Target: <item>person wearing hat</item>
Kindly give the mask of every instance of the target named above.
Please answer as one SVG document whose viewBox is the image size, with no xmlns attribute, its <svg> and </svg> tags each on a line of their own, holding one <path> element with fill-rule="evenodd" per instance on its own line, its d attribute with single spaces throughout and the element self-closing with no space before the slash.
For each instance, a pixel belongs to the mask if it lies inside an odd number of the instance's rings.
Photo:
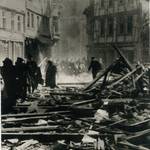
<svg viewBox="0 0 150 150">
<path fill-rule="evenodd" d="M 90 71 L 91 70 L 92 71 L 92 75 L 93 79 L 96 78 L 98 72 L 102 69 L 102 65 L 97 61 L 95 57 L 91 57 L 91 62 L 88 69 Z"/>
<path fill-rule="evenodd" d="M 15 62 L 16 76 L 16 88 L 17 86 L 16 92 L 17 98 L 22 100 L 23 101 L 25 100 L 27 91 L 27 68 L 25 62 L 24 64 L 24 59 L 23 59 L 19 57 L 18 56 L 16 63 Z"/>
<path fill-rule="evenodd" d="M 15 67 L 14 67 L 11 59 L 7 58 L 3 61 L 3 65 L 1 69 L 1 73 L 4 83 L 4 89 L 2 95 L 2 103 L 1 101 L 2 105 L 1 105 L 2 107 L 2 114 L 6 114 L 12 112 L 13 105 L 14 107 L 16 103 L 16 76 Z"/>
</svg>

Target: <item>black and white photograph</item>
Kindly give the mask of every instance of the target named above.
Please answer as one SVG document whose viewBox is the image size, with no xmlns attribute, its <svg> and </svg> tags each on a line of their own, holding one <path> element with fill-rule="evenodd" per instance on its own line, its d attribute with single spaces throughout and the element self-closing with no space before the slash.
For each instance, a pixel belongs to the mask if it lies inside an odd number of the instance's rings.
<svg viewBox="0 0 150 150">
<path fill-rule="evenodd" d="M 1 91 L 0 98 L 0 149 L 3 150 L 150 150 L 150 37 L 150 0 L 0 0 L 0 87 Z"/>
</svg>

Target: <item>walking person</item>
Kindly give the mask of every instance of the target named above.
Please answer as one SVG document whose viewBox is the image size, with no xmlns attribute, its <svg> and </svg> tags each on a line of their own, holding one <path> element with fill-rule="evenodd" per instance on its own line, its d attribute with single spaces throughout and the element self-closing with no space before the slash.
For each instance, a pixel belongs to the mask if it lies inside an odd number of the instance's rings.
<svg viewBox="0 0 150 150">
<path fill-rule="evenodd" d="M 97 74 L 102 68 L 102 67 L 101 63 L 97 61 L 95 57 L 92 57 L 91 60 L 91 62 L 88 69 L 90 71 L 91 70 L 92 71 L 92 75 L 93 79 L 95 79 L 97 75 Z"/>
<path fill-rule="evenodd" d="M 17 105 L 16 104 L 16 76 L 15 67 L 14 67 L 11 59 L 7 58 L 3 61 L 3 65 L 1 69 L 1 73 L 4 83 L 4 89 L 2 95 L 2 99 L 1 103 L 2 107 L 2 114 L 4 114 L 11 113 L 13 109 L 13 106 Z"/>
<path fill-rule="evenodd" d="M 17 88 L 16 92 L 17 98 L 21 99 L 23 101 L 25 100 L 27 92 L 27 67 L 25 63 L 24 64 L 24 59 L 23 59 L 19 57 L 18 56 L 16 63 L 15 62 L 16 77 L 16 88 Z"/>
<path fill-rule="evenodd" d="M 46 73 L 46 86 L 50 87 L 51 88 L 55 88 L 56 86 L 56 77 L 57 69 L 55 65 L 54 65 L 52 61 L 48 61 L 48 65 Z"/>
<path fill-rule="evenodd" d="M 29 54 L 28 58 L 26 66 L 27 64 L 27 70 L 28 84 L 28 91 L 29 93 L 33 93 L 36 88 L 37 84 L 36 81 L 36 77 L 37 65 L 35 61 L 34 61 L 32 56 L 30 55 Z"/>
</svg>

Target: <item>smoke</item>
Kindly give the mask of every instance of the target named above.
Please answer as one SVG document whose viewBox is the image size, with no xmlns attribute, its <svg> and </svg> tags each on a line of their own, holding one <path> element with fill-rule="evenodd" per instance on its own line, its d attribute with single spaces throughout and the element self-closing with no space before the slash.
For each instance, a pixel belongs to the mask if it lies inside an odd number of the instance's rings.
<svg viewBox="0 0 150 150">
<path fill-rule="evenodd" d="M 53 59 L 57 59 L 64 60 L 71 59 L 75 61 L 78 59 L 83 59 L 81 58 L 87 57 L 86 45 L 87 45 L 86 26 L 86 19 L 84 15 L 83 14 L 84 9 L 88 6 L 87 0 L 62 0 L 61 3 L 62 7 L 61 11 L 60 24 L 60 39 L 58 43 L 52 48 L 52 57 Z"/>
</svg>

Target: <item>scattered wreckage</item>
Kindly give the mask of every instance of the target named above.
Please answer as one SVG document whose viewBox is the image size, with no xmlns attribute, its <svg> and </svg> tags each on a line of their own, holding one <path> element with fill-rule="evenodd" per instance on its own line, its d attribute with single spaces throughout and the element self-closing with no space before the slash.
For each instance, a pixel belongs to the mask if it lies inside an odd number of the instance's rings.
<svg viewBox="0 0 150 150">
<path fill-rule="evenodd" d="M 19 103 L 14 107 L 15 113 L 11 114 L 2 115 L 2 149 L 10 149 L 14 148 L 20 150 L 42 149 L 44 150 L 48 149 L 57 150 L 106 150 L 149 150 L 150 148 L 149 140 L 150 134 L 150 99 L 149 95 L 150 87 L 148 71 L 142 64 L 138 64 L 135 68 L 131 65 L 116 46 L 113 45 L 120 57 L 109 66 L 93 81 L 88 85 L 82 89 L 78 88 L 61 88 L 53 90 L 44 87 L 32 95 L 29 95 L 27 103 Z"/>
</svg>

